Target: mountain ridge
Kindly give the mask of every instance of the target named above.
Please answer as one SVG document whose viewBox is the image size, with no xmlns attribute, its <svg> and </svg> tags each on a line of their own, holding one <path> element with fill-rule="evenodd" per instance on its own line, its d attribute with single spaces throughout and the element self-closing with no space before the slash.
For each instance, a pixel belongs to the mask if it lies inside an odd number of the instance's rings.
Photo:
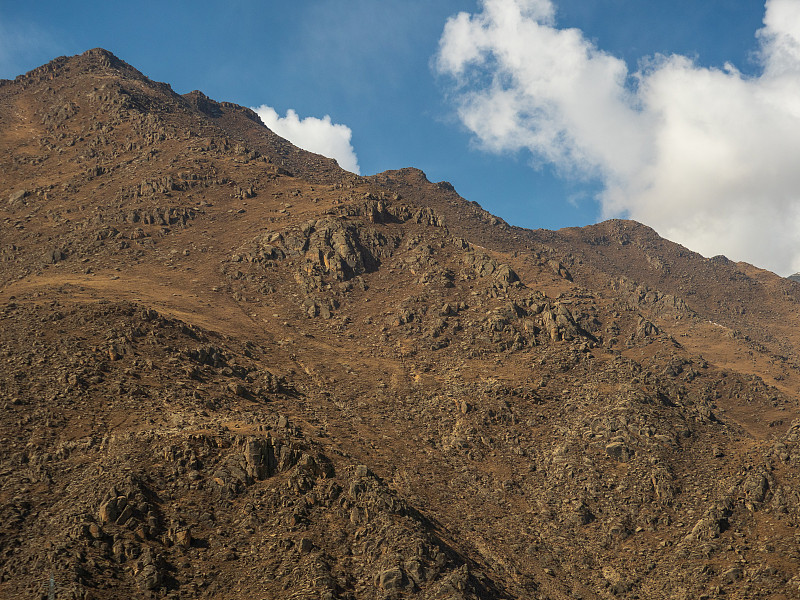
<svg viewBox="0 0 800 600">
<path fill-rule="evenodd" d="M 515 228 L 460 196 L 449 182 L 431 183 L 419 169 L 406 168 L 361 178 L 276 136 L 248 109 L 194 92 L 180 95 L 100 48 L 49 63 L 0 86 L 0 367 L 0 598 L 48 597 L 51 574 L 56 598 L 590 598 L 791 598 L 800 596 L 796 531 L 800 523 L 800 367 L 797 363 L 798 284 L 743 263 L 700 256 L 629 220 L 552 231 Z"/>
</svg>

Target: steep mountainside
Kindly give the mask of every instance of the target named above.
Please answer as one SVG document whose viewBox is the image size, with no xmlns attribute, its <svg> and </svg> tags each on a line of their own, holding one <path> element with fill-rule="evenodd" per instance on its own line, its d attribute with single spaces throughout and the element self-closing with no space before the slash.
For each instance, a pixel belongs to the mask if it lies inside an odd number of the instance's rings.
<svg viewBox="0 0 800 600">
<path fill-rule="evenodd" d="M 154 82 L 108 52 L 100 49 L 61 59 L 0 85 L 0 523 L 0 598 L 307 598 L 312 599 L 457 598 L 800 598 L 800 367 L 797 361 L 800 284 L 722 257 L 706 259 L 631 221 L 617 221 L 555 232 L 514 228 L 413 168 L 358 178 L 326 158 L 300 150 L 265 128 L 251 110 Z"/>
</svg>

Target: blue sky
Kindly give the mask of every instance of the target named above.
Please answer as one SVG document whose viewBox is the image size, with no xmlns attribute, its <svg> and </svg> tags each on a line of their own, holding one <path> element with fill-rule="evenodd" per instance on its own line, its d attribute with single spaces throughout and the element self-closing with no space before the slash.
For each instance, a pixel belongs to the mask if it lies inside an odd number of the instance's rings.
<svg viewBox="0 0 800 600">
<path fill-rule="evenodd" d="M 763 122 L 763 111 L 747 112 L 765 88 L 773 91 L 777 76 L 757 89 L 766 71 L 764 26 L 765 5 L 757 1 L 687 0 L 436 0 L 301 0 L 294 2 L 231 0 L 224 4 L 205 0 L 137 3 L 20 1 L 0 0 L 0 77 L 12 78 L 55 57 L 103 46 L 153 79 L 168 82 L 180 94 L 197 88 L 213 98 L 253 107 L 268 105 L 281 117 L 292 109 L 300 118 L 329 116 L 332 123 L 348 126 L 362 175 L 411 165 L 423 169 L 432 181 L 449 180 L 461 195 L 518 226 L 553 228 L 589 224 L 610 216 L 630 216 L 708 256 L 721 253 L 787 274 L 800 269 L 796 227 L 760 243 L 747 228 L 753 223 L 751 195 L 770 205 L 765 218 L 794 223 L 796 206 L 788 173 L 784 187 L 762 184 L 781 159 L 773 156 L 750 181 L 730 183 L 726 189 L 691 183 L 727 179 L 726 171 L 715 162 L 699 173 L 674 162 L 697 144 L 698 131 L 703 132 L 701 164 L 710 153 L 731 157 L 725 168 L 740 172 L 735 151 L 752 133 L 744 131 L 721 150 L 711 143 L 729 128 L 707 115 L 681 112 L 679 107 L 694 104 L 689 89 L 705 107 L 743 87 L 742 101 L 729 111 L 746 121 Z M 540 78 L 527 67 L 545 53 L 541 44 L 561 39 L 577 61 L 563 64 L 557 54 L 539 75 L 568 72 L 577 63 L 588 78 L 566 83 L 567 91 L 538 87 Z M 614 139 L 619 131 L 618 148 L 598 149 L 592 140 L 602 134 Z M 618 87 L 592 87 L 608 73 L 623 72 Z M 597 132 L 581 123 L 581 110 L 608 126 Z M 779 14 L 780 5 L 794 0 L 771 0 L 775 22 L 791 21 L 793 14 Z M 716 199 L 697 214 L 694 191 Z M 479 56 L 457 45 L 458 34 L 480 49 Z M 747 198 L 734 198 L 733 188 L 750 190 Z M 686 57 L 684 62 L 652 58 L 660 55 Z M 506 113 L 494 108 L 513 95 Z M 684 188 L 664 183 L 675 180 L 686 182 Z M 634 160 L 632 148 L 649 159 Z M 677 143 L 679 135 L 687 135 L 694 141 Z M 786 108 L 787 120 L 795 119 L 794 109 Z M 738 221 L 724 221 L 723 215 L 738 215 Z M 501 11 L 513 22 L 496 20 Z M 777 32 L 791 42 L 793 32 Z M 687 134 L 687 123 L 701 123 Z M 769 121 L 770 132 L 782 128 Z"/>
</svg>

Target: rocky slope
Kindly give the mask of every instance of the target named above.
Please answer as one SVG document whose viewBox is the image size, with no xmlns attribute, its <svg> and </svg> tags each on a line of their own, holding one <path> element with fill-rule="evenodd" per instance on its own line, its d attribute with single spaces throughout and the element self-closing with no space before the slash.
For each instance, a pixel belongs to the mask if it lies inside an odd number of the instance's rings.
<svg viewBox="0 0 800 600">
<path fill-rule="evenodd" d="M 0 86 L 0 440 L 0 598 L 113 598 L 793 598 L 800 597 L 800 420 L 800 368 L 797 363 L 799 284 L 720 256 L 707 260 L 635 223 L 620 221 L 554 232 L 516 229 L 460 197 L 448 182 L 432 183 L 414 168 L 357 178 L 323 157 L 301 151 L 265 128 L 250 110 L 193 93 L 178 95 L 102 49 L 50 63 Z"/>
</svg>

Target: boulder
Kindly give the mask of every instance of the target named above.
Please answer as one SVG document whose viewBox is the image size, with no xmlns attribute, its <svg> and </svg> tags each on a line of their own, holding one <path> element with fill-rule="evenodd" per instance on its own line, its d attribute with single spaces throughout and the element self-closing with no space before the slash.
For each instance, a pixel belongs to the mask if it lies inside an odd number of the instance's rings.
<svg viewBox="0 0 800 600">
<path fill-rule="evenodd" d="M 620 441 L 616 441 L 610 443 L 605 446 L 605 453 L 619 462 L 627 462 L 630 460 L 634 453 L 631 449 L 627 447 L 625 443 Z"/>
<path fill-rule="evenodd" d="M 402 588 L 405 581 L 405 576 L 403 570 L 399 567 L 393 567 L 383 570 L 378 577 L 378 582 L 381 589 L 388 591 L 398 590 Z"/>
<path fill-rule="evenodd" d="M 27 190 L 19 190 L 10 194 L 8 198 L 8 204 L 14 206 L 12 205 L 20 204 L 22 200 L 28 196 Z"/>
</svg>

